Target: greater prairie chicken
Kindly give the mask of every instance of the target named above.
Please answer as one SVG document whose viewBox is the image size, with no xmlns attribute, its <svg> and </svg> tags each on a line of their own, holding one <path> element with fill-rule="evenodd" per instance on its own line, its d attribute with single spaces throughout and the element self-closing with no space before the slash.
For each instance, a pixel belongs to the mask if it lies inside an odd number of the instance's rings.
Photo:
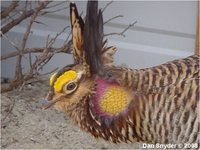
<svg viewBox="0 0 200 150">
<path fill-rule="evenodd" d="M 104 139 L 115 143 L 122 142 L 131 142 L 140 141 L 148 143 L 197 143 L 199 135 L 199 119 L 200 115 L 199 92 L 199 56 L 195 55 L 182 59 L 172 61 L 155 67 L 144 69 L 132 69 L 116 66 L 113 63 L 112 57 L 117 48 L 107 46 L 107 41 L 103 39 L 103 21 L 101 9 L 98 12 L 98 6 L 97 2 L 89 1 L 87 7 L 87 12 L 85 22 L 81 18 L 74 3 L 70 3 L 70 10 L 72 30 L 74 64 L 68 65 L 50 77 L 50 84 L 51 88 L 46 98 L 44 109 L 53 105 L 58 109 L 66 113 L 84 130 L 90 133 L 95 137 Z"/>
</svg>

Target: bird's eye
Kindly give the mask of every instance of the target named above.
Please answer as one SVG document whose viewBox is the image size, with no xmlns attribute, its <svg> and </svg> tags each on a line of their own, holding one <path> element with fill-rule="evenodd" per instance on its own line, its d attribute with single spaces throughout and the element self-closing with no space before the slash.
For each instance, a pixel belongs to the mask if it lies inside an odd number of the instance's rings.
<svg viewBox="0 0 200 150">
<path fill-rule="evenodd" d="M 76 88 L 76 84 L 73 82 L 72 82 L 68 84 L 67 83 L 66 90 L 70 91 Z"/>
</svg>

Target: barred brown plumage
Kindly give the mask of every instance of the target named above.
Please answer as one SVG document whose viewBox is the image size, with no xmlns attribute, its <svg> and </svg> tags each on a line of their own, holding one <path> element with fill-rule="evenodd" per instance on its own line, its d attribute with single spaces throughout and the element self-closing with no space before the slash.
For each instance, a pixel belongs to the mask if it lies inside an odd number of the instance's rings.
<svg viewBox="0 0 200 150">
<path fill-rule="evenodd" d="M 149 89 L 159 88 L 171 85 L 191 78 L 198 77 L 199 70 L 199 55 L 193 55 L 193 56 L 183 59 L 176 60 L 162 65 L 146 69 L 142 69 L 138 70 L 134 69 L 129 69 L 121 67 L 116 67 L 112 69 L 114 73 L 118 74 L 120 80 L 121 78 L 121 84 L 127 85 L 131 87 L 135 87 L 137 89 L 145 89 L 151 88 Z"/>
<path fill-rule="evenodd" d="M 198 143 L 200 109 L 199 96 L 199 89 L 200 71 L 199 67 L 200 59 L 199 55 L 194 55 L 183 59 L 179 59 L 154 67 L 143 69 L 131 69 L 114 65 L 112 56 L 117 49 L 113 47 L 107 47 L 106 41 L 102 41 L 102 37 L 97 36 L 102 29 L 102 13 L 96 13 L 93 4 L 97 10 L 95 1 L 89 1 L 87 9 L 94 10 L 97 17 L 90 20 L 88 15 L 84 26 L 84 23 L 75 27 L 72 25 L 72 29 L 77 34 L 73 38 L 74 50 L 76 55 L 75 60 L 77 63 L 66 67 L 60 70 L 56 75 L 52 76 L 51 89 L 44 108 L 47 108 L 54 104 L 56 108 L 65 112 L 84 130 L 90 133 L 95 137 L 104 139 L 115 143 L 122 142 L 133 142 L 140 141 L 148 143 Z M 71 4 L 71 11 L 75 11 L 73 18 L 72 22 L 77 19 L 80 20 L 75 4 Z M 92 34 L 87 30 L 89 38 L 84 38 L 83 30 L 88 29 L 92 23 L 93 32 L 99 32 Z M 91 65 L 91 59 L 84 56 L 91 56 L 91 53 L 95 55 L 94 59 L 100 59 L 93 62 L 98 64 Z M 98 42 L 92 44 L 92 50 L 90 54 L 90 44 L 84 45 L 85 41 L 89 39 L 94 39 L 90 42 Z M 80 44 L 83 49 L 76 48 Z M 100 51 L 101 56 L 95 51 Z M 82 52 L 79 56 L 78 50 Z M 89 50 L 84 50 L 85 46 Z M 84 43 L 76 43 L 82 41 Z M 68 88 L 68 85 L 73 85 Z"/>
</svg>

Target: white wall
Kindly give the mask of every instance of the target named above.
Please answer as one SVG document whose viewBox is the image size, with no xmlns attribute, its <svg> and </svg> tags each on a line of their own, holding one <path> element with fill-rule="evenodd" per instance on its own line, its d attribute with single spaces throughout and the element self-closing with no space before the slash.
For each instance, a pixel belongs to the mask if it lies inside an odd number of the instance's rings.
<svg viewBox="0 0 200 150">
<path fill-rule="evenodd" d="M 119 49 L 115 57 L 116 64 L 120 64 L 124 63 L 133 68 L 143 68 L 157 65 L 177 58 L 186 57 L 193 54 L 194 50 L 195 36 L 196 23 L 197 5 L 197 1 L 122 1 L 114 1 L 103 13 L 105 21 L 117 15 L 123 15 L 123 18 L 119 18 L 105 25 L 105 33 L 120 32 L 129 24 L 137 20 L 137 24 L 126 32 L 126 37 L 118 36 L 110 36 L 108 37 L 110 45 L 114 45 Z M 33 33 L 30 38 L 28 44 L 29 47 L 44 47 L 46 40 L 48 34 L 53 35 L 62 30 L 66 26 L 70 25 L 69 18 L 69 9 L 65 9 L 65 10 L 39 18 L 37 19 L 49 26 L 34 24 Z M 64 66 L 72 62 L 72 56 L 65 54 L 57 54 L 44 69 L 44 72 L 51 70 L 54 68 Z M 8 36 L 14 41 L 20 43 L 27 24 L 26 20 L 19 25 L 12 29 Z M 14 72 L 9 71 L 15 66 L 15 59 L 11 59 L 1 62 L 2 72 L 2 76 L 12 76 Z M 6 40 L 2 39 L 2 48 L 1 53 L 4 54 L 14 50 L 10 44 Z M 83 16 L 85 16 L 85 12 L 86 2 L 76 2 L 79 12 L 83 12 Z M 61 46 L 70 30 L 69 28 L 66 33 L 60 36 L 55 46 Z M 24 71 L 29 62 L 24 57 Z M 99 3 L 101 8 L 105 6 L 107 2 L 105 1 Z M 6 5 L 10 2 L 2 2 L 2 6 Z"/>
</svg>

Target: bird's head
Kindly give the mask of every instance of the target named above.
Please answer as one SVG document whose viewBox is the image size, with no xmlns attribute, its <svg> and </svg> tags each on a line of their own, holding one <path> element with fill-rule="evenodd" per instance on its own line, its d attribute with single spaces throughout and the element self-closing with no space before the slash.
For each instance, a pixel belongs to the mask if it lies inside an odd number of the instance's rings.
<svg viewBox="0 0 200 150">
<path fill-rule="evenodd" d="M 67 111 L 71 109 L 79 103 L 85 95 L 87 95 L 91 93 L 90 91 L 94 84 L 89 79 L 87 75 L 83 66 L 84 65 L 68 65 L 56 73 L 53 74 L 50 78 L 49 82 L 50 86 L 50 90 L 45 99 L 43 107 L 46 109 L 53 105 L 58 109 L 66 112 Z"/>
<path fill-rule="evenodd" d="M 115 47 L 107 47 L 106 42 L 107 40 L 103 41 L 103 19 L 101 10 L 98 11 L 98 5 L 97 1 L 88 1 L 85 23 L 79 14 L 75 4 L 70 2 L 70 15 L 72 31 L 73 51 L 74 64 L 68 65 L 50 77 L 50 83 L 51 89 L 48 94 L 45 100 L 44 108 L 48 108 L 54 104 L 58 108 L 62 110 L 67 111 L 71 109 L 77 105 L 84 97 L 89 95 L 94 87 L 94 80 L 96 76 L 102 75 L 103 70 L 104 66 L 112 64 L 113 61 L 112 56 L 116 51 Z"/>
</svg>

